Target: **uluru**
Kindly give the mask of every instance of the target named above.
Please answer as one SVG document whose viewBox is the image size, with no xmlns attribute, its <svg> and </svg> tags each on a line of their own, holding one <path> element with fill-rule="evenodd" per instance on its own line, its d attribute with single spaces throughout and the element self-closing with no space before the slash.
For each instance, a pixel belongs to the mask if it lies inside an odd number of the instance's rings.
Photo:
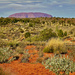
<svg viewBox="0 0 75 75">
<path fill-rule="evenodd" d="M 51 17 L 53 16 L 45 13 L 35 12 L 31 12 L 27 13 L 23 12 L 24 13 L 16 13 L 9 16 L 9 17 L 20 18 L 33 18 L 46 17 Z"/>
</svg>

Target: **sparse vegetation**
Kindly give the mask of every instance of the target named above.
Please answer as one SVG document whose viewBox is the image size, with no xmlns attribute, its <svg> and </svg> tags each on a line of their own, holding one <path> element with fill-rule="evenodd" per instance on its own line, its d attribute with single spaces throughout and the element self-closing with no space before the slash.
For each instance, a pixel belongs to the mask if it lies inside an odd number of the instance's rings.
<svg viewBox="0 0 75 75">
<path fill-rule="evenodd" d="M 62 53 L 66 53 L 67 52 L 66 47 L 64 43 L 65 42 L 59 39 L 57 39 L 51 38 L 53 39 L 49 40 L 47 44 L 46 45 L 46 46 L 43 51 L 47 53 L 53 53 L 57 54 Z"/>
<path fill-rule="evenodd" d="M 0 61 L 1 65 L 3 62 L 4 64 L 7 63 L 12 63 L 10 62 L 15 60 L 17 61 L 20 57 L 21 54 L 22 56 L 20 62 L 20 63 L 24 63 L 29 62 L 30 58 L 29 58 L 32 54 L 32 59 L 36 56 L 34 55 L 38 55 L 38 59 L 37 57 L 36 62 L 40 63 L 44 62 L 44 64 L 47 68 L 50 64 L 51 61 L 52 68 L 51 66 L 51 70 L 55 72 L 56 73 L 60 73 L 58 72 L 61 71 L 65 74 L 64 75 L 66 74 L 64 73 L 68 74 L 73 71 L 74 72 L 75 68 L 72 65 L 73 70 L 72 68 L 70 71 L 71 65 L 75 64 L 75 62 L 71 61 L 69 58 L 74 59 L 75 59 L 75 39 L 71 39 L 74 38 L 75 38 L 75 18 L 61 18 L 57 17 L 47 18 L 21 18 L 23 19 L 19 18 L 5 18 L 1 17 L 0 20 Z M 28 50 L 26 49 L 25 51 L 25 47 L 28 45 L 33 45 L 37 47 L 35 48 L 29 48 L 33 51 L 35 50 L 33 49 L 37 50 L 34 52 L 29 54 Z M 60 57 L 56 57 L 60 54 L 65 55 L 67 52 L 69 59 L 65 58 L 60 59 Z M 51 53 L 55 54 L 55 57 L 50 58 L 49 56 L 44 57 L 46 53 L 47 54 L 50 53 L 51 55 Z M 0 73 L 2 73 L 2 75 L 6 75 L 5 74 L 1 72 L 2 70 L 0 69 Z M 57 63 L 54 63 L 52 66 L 52 62 L 55 62 Z M 45 63 L 46 63 L 48 62 L 48 63 L 46 66 Z M 63 64 L 67 64 L 65 65 L 63 66 Z M 59 70 L 58 68 L 60 68 L 61 69 Z M 67 42 L 64 41 L 69 41 Z M 64 62 L 62 63 L 59 62 Z M 61 70 L 62 69 L 63 67 L 63 70 Z M 61 64 L 62 66 L 60 66 Z M 57 68 L 55 67 L 59 67 Z M 56 65 L 57 64 L 59 65 Z M 70 68 L 67 68 L 68 67 Z"/>
<path fill-rule="evenodd" d="M 29 62 L 30 53 L 29 55 L 28 51 L 27 49 L 21 59 L 21 62 L 24 63 Z"/>
<path fill-rule="evenodd" d="M 74 72 L 75 72 L 75 62 L 72 60 L 68 58 L 68 55 L 67 58 L 65 56 L 59 55 L 60 56 L 55 56 L 47 59 L 47 60 L 42 62 L 42 63 L 45 67 L 46 69 L 50 69 L 49 70 L 54 72 L 58 75 L 60 75 L 60 72 L 62 72 L 62 75 L 67 75 L 65 74 L 69 75 L 70 71 L 71 73 Z"/>
<path fill-rule="evenodd" d="M 25 34 L 25 38 L 26 38 L 30 37 L 30 33 L 28 32 L 26 33 Z"/>
</svg>

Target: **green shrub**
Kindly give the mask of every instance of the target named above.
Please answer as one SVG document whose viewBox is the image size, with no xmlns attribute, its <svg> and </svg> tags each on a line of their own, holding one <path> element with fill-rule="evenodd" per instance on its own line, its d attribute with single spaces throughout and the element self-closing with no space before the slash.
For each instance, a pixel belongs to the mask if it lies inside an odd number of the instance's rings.
<svg viewBox="0 0 75 75">
<path fill-rule="evenodd" d="M 43 52 L 49 53 L 53 53 L 53 47 L 45 47 L 43 50 Z"/>
<path fill-rule="evenodd" d="M 60 30 L 58 30 L 58 35 L 59 37 L 63 37 L 63 32 L 60 28 Z"/>
<path fill-rule="evenodd" d="M 9 41 L 5 41 L 1 39 L 0 40 L 0 47 L 1 47 L 7 46 L 7 42 Z"/>
<path fill-rule="evenodd" d="M 64 35 L 65 36 L 67 36 L 67 32 L 65 30 Z"/>
<path fill-rule="evenodd" d="M 33 23 L 29 23 L 29 27 L 33 27 L 34 26 Z"/>
<path fill-rule="evenodd" d="M 14 40 L 10 41 L 9 41 L 8 45 L 11 47 L 13 48 L 11 49 L 15 49 L 19 44 L 18 41 Z"/>
<path fill-rule="evenodd" d="M 18 47 L 14 50 L 20 54 L 23 54 L 24 52 L 24 48 L 18 46 Z"/>
<path fill-rule="evenodd" d="M 43 50 L 44 52 L 49 53 L 51 52 L 56 54 L 61 53 L 66 53 L 67 52 L 65 44 L 64 45 L 65 42 L 59 39 L 56 39 L 52 38 L 52 39 L 48 41 L 48 42 Z"/>
<path fill-rule="evenodd" d="M 0 33 L 0 38 L 5 39 L 6 39 L 7 35 L 6 37 L 6 34 Z"/>
<path fill-rule="evenodd" d="M 44 40 L 44 41 L 49 39 L 53 37 L 57 37 L 56 33 L 52 31 L 54 30 L 51 29 L 44 29 L 44 30 L 40 32 L 40 37 L 39 35 L 40 40 Z"/>
<path fill-rule="evenodd" d="M 31 37 L 30 36 L 30 32 L 26 32 L 28 33 L 25 33 L 25 38 Z"/>
<path fill-rule="evenodd" d="M 8 58 L 13 55 L 13 51 L 8 47 L 4 48 L 0 48 L 0 63 L 4 63 L 8 62 Z"/>
<path fill-rule="evenodd" d="M 65 74 L 69 75 L 70 71 L 71 73 L 74 72 L 75 72 L 75 62 L 72 60 L 68 58 L 68 55 L 66 59 L 65 54 L 64 56 L 60 55 L 61 56 L 56 56 L 49 58 L 41 63 L 45 66 L 46 69 L 50 69 L 49 70 L 54 72 L 58 75 L 60 75 L 60 72 L 63 72 L 63 75 L 67 75 Z"/>
</svg>

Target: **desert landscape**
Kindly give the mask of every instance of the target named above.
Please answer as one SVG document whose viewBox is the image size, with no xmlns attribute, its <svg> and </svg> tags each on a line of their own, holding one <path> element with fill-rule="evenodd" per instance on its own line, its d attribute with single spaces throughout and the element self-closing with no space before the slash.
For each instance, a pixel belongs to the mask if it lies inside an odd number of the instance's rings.
<svg viewBox="0 0 75 75">
<path fill-rule="evenodd" d="M 69 18 L 51 17 L 53 16 L 47 17 L 39 17 L 37 18 L 36 16 L 32 18 L 17 18 L 16 14 L 15 17 L 9 17 L 5 18 L 1 17 L 0 20 L 0 75 L 75 75 L 75 18 Z M 20 17 L 22 15 L 21 13 Z"/>
</svg>

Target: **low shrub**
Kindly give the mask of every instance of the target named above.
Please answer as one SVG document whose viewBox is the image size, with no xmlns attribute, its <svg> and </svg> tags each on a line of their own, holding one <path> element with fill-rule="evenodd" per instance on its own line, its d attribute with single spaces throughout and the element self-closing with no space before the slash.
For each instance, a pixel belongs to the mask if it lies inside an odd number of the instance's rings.
<svg viewBox="0 0 75 75">
<path fill-rule="evenodd" d="M 59 30 L 58 31 L 58 35 L 59 37 L 63 37 L 64 35 L 62 29 L 61 29 Z"/>
<path fill-rule="evenodd" d="M 44 30 L 40 32 L 40 34 L 38 38 L 40 39 L 38 40 L 44 41 L 48 40 L 53 37 L 57 37 L 56 33 L 52 31 L 54 30 L 51 29 L 44 29 Z"/>
<path fill-rule="evenodd" d="M 26 51 L 22 57 L 21 60 L 22 64 L 23 63 L 29 62 L 30 53 L 29 55 L 28 50 L 26 50 Z"/>
<path fill-rule="evenodd" d="M 23 54 L 24 52 L 24 48 L 20 47 L 18 47 L 14 50 L 20 54 Z"/>
<path fill-rule="evenodd" d="M 26 32 L 28 33 L 25 33 L 25 38 L 31 37 L 30 36 L 30 32 Z"/>
<path fill-rule="evenodd" d="M 34 25 L 35 24 L 29 23 L 29 27 L 33 27 Z"/>
<path fill-rule="evenodd" d="M 41 63 L 45 66 L 46 69 L 50 69 L 49 70 L 54 72 L 58 75 L 60 75 L 60 71 L 61 73 L 62 71 L 63 75 L 69 75 L 70 71 L 71 73 L 74 72 L 75 72 L 75 62 L 67 57 L 67 59 L 65 56 L 59 55 L 61 56 L 56 56 L 49 58 Z"/>
<path fill-rule="evenodd" d="M 7 46 L 7 42 L 9 42 L 1 39 L 0 40 L 0 47 L 2 47 Z"/>
<path fill-rule="evenodd" d="M 19 44 L 18 41 L 14 40 L 10 41 L 9 41 L 8 45 L 11 47 L 13 48 L 11 49 L 15 49 Z"/>
<path fill-rule="evenodd" d="M 8 47 L 4 48 L 0 48 L 0 63 L 4 63 L 8 62 L 8 58 L 13 55 L 13 51 Z"/>
<path fill-rule="evenodd" d="M 67 31 L 65 31 L 64 34 L 64 36 L 67 36 Z"/>
<path fill-rule="evenodd" d="M 62 53 L 66 53 L 67 51 L 65 46 L 64 41 L 60 40 L 61 39 L 56 39 L 52 38 L 52 39 L 48 41 L 48 42 L 43 50 L 44 52 L 49 53 L 56 53 L 54 54 Z"/>
</svg>

